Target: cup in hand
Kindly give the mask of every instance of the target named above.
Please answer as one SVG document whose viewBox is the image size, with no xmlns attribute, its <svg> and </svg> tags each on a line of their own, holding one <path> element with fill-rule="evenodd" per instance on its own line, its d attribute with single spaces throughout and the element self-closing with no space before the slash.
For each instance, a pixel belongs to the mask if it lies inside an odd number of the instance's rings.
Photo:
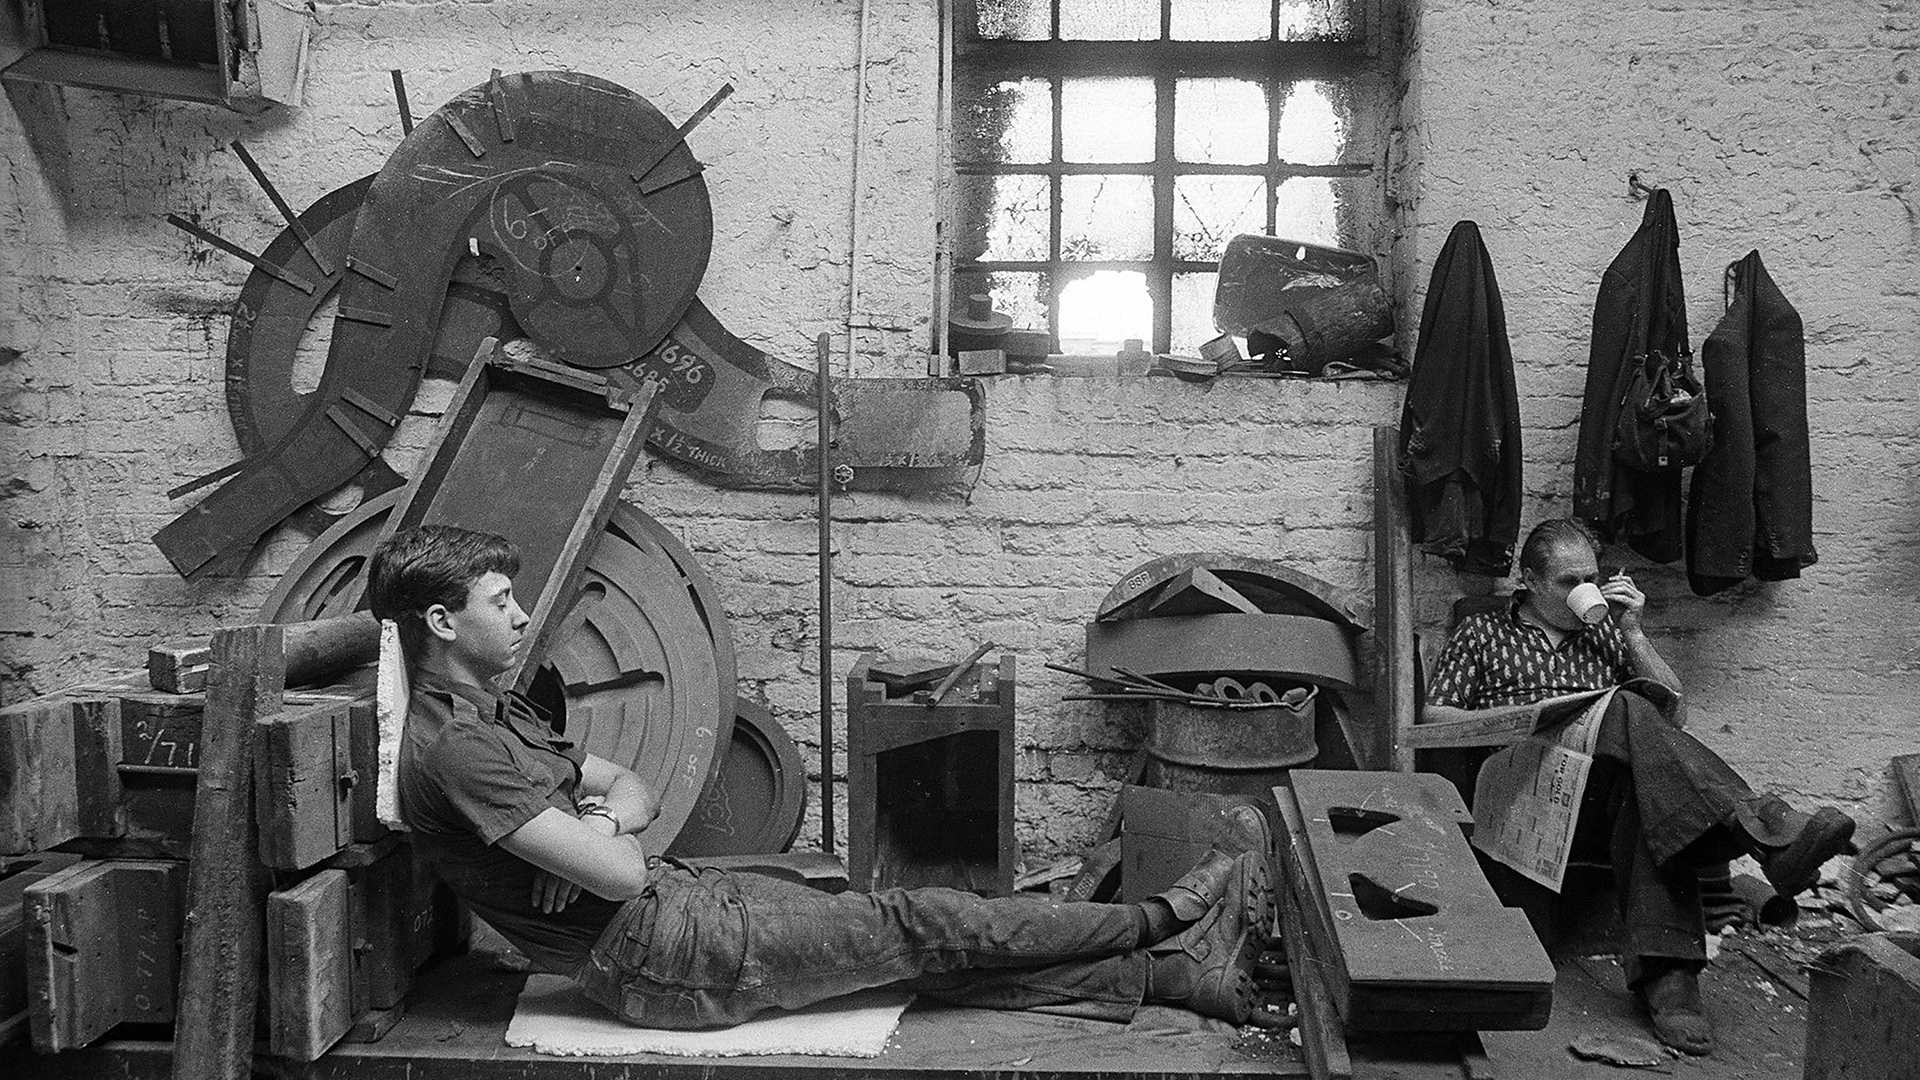
<svg viewBox="0 0 1920 1080">
<path fill-rule="evenodd" d="M 1568 594 L 1566 602 L 1570 609 L 1586 624 L 1596 624 L 1605 620 L 1609 613 L 1609 606 L 1600 589 L 1595 583 L 1585 582 L 1574 587 Z"/>
</svg>

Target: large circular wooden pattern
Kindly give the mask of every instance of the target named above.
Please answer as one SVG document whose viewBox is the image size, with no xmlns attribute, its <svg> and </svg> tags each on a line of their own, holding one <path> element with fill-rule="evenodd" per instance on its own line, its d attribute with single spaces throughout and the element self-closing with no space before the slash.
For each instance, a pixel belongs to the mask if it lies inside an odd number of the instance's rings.
<svg viewBox="0 0 1920 1080">
<path fill-rule="evenodd" d="M 763 706 L 744 698 L 738 698 L 731 744 L 721 766 L 714 773 L 693 814 L 666 853 L 681 857 L 768 854 L 789 851 L 802 826 L 807 796 L 805 764 L 791 737 Z"/>
<path fill-rule="evenodd" d="M 734 708 L 735 661 L 727 625 L 712 584 L 680 542 L 644 513 L 622 503 L 616 509 L 583 577 L 591 606 L 579 628 L 554 648 L 533 690 L 557 684 L 564 697 L 566 734 L 591 752 L 631 768 L 663 795 L 660 817 L 648 831 L 655 850 L 663 849 L 695 811 L 706 782 L 730 745 Z M 392 491 L 368 501 L 313 541 L 282 578 L 259 612 L 268 621 L 289 622 L 351 613 L 361 605 L 367 560 L 400 493 Z"/>
</svg>

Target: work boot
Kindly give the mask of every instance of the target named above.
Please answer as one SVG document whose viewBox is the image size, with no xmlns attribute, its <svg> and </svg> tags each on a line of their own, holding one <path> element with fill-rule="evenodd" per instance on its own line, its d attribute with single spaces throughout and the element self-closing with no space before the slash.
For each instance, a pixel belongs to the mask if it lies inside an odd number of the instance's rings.
<svg viewBox="0 0 1920 1080">
<path fill-rule="evenodd" d="M 1647 966 L 1655 971 L 1641 980 L 1635 989 L 1650 1016 L 1655 1033 L 1662 1043 L 1685 1054 L 1703 1056 L 1711 1054 L 1715 1045 L 1714 1035 L 1701 998 L 1696 971 L 1690 964 L 1672 961 L 1659 962 L 1654 958 L 1648 958 Z"/>
<path fill-rule="evenodd" d="M 1239 1024 L 1246 1023 L 1258 1000 L 1258 989 L 1252 977 L 1252 963 L 1266 943 L 1266 927 L 1270 925 L 1272 900 L 1265 856 L 1250 851 L 1233 858 L 1229 887 L 1218 903 L 1197 922 L 1173 938 L 1149 948 L 1148 999 Z"/>
<path fill-rule="evenodd" d="M 1266 815 L 1257 806 L 1242 804 L 1231 808 L 1224 814 L 1225 824 L 1221 833 L 1214 842 L 1215 848 L 1233 855 L 1245 852 L 1258 852 L 1267 857 L 1271 857 L 1273 848 L 1271 832 Z"/>
<path fill-rule="evenodd" d="M 1833 807 L 1822 807 L 1812 815 L 1796 810 L 1778 796 L 1766 795 L 1741 806 L 1735 815 L 1738 828 L 1778 894 L 1789 898 L 1817 883 L 1820 866 L 1830 859 L 1851 850 L 1850 840 L 1857 824 L 1848 815 Z"/>
</svg>

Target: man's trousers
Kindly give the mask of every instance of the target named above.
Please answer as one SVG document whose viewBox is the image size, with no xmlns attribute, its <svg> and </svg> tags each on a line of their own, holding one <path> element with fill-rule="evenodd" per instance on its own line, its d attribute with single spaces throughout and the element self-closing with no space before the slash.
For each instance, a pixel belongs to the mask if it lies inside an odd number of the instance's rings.
<svg viewBox="0 0 1920 1080">
<path fill-rule="evenodd" d="M 1042 1010 L 1116 1021 L 1128 1020 L 1146 992 L 1148 956 L 1138 945 L 1141 925 L 1134 905 L 1053 902 L 1023 898 L 989 899 L 945 888 L 826 894 L 780 877 L 663 864 L 653 870 L 644 893 L 625 904 L 597 941 L 577 979 L 587 996 L 632 1024 L 668 1030 L 734 1025 L 770 1008 L 793 1009 L 867 988 L 897 984 L 955 1003 L 980 1007 Z"/>
</svg>

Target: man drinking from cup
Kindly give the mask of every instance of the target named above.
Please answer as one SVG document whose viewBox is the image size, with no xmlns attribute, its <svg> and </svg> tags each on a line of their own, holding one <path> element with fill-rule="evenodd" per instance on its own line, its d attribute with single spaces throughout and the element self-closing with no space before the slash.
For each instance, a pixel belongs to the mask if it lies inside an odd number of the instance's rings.
<svg viewBox="0 0 1920 1080">
<path fill-rule="evenodd" d="M 1629 984 L 1643 1000 L 1661 1041 L 1688 1054 L 1710 1054 L 1714 1037 L 1700 1000 L 1697 976 L 1706 959 L 1697 869 L 1744 853 L 1753 855 L 1778 892 L 1788 897 L 1814 884 L 1821 863 L 1847 849 L 1855 822 L 1832 806 L 1806 815 L 1775 795 L 1759 795 L 1713 751 L 1684 731 L 1643 694 L 1623 687 L 1605 707 L 1574 838 L 1603 840 L 1612 865 L 1623 927 L 1621 954 Z M 1679 677 L 1654 648 L 1641 626 L 1646 597 L 1623 571 L 1602 580 L 1598 563 L 1599 541 L 1583 523 L 1560 518 L 1533 529 L 1521 552 L 1521 587 L 1507 611 L 1468 616 L 1456 627 L 1430 680 L 1422 722 L 1461 721 L 1485 712 L 1643 679 L 1680 691 Z"/>
</svg>

